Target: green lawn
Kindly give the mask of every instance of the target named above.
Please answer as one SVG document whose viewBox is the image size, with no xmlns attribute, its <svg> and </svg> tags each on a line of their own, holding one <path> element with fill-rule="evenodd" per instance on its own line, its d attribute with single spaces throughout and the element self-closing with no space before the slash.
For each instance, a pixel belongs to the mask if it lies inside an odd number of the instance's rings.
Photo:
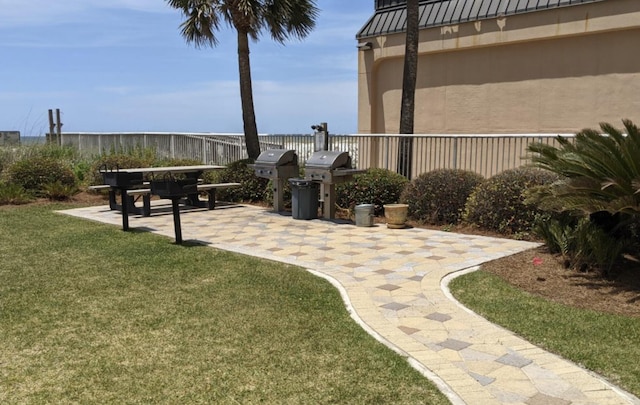
<svg viewBox="0 0 640 405">
<path fill-rule="evenodd" d="M 140 232 L 123 232 L 117 227 L 90 222 L 51 212 L 65 206 L 48 205 L 0 208 L 0 403 L 262 403 L 443 404 L 449 401 L 403 359 L 370 337 L 349 316 L 337 291 L 326 281 L 313 276 L 299 268 L 195 245 L 174 245 L 171 239 Z"/>
<path fill-rule="evenodd" d="M 532 343 L 558 354 L 604 376 L 613 383 L 621 386 L 636 395 L 640 395 L 640 319 L 609 314 L 575 308 L 552 302 L 522 291 L 508 284 L 498 276 L 482 271 L 477 271 L 454 279 L 450 285 L 451 292 L 461 302 L 474 311 L 495 323 L 515 332 Z"/>
</svg>

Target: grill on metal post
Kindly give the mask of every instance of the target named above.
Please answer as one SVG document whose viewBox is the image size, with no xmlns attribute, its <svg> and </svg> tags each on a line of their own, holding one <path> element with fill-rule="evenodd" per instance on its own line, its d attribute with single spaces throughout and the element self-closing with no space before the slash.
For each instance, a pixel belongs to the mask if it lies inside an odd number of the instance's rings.
<svg viewBox="0 0 640 405">
<path fill-rule="evenodd" d="M 143 181 L 143 177 L 142 173 L 129 173 L 125 171 L 121 171 L 116 165 L 115 169 L 108 169 L 105 164 L 100 170 L 103 176 L 104 184 L 111 186 L 112 189 L 120 191 L 122 204 L 121 203 L 121 208 L 123 231 L 128 231 L 129 227 L 129 219 L 128 221 L 129 208 L 134 208 L 133 198 L 127 195 L 127 189 L 137 186 L 142 185 Z"/>
<path fill-rule="evenodd" d="M 305 179 L 321 183 L 321 197 L 323 218 L 328 219 L 334 219 L 336 198 L 335 184 L 352 181 L 355 174 L 363 173 L 366 171 L 352 168 L 352 161 L 348 152 L 336 151 L 317 151 L 308 159 L 305 165 Z"/>
<path fill-rule="evenodd" d="M 179 203 L 180 199 L 187 196 L 187 195 L 197 193 L 197 179 L 193 178 L 177 179 L 170 175 L 166 175 L 162 178 L 152 180 L 150 184 L 152 193 L 157 195 L 161 198 L 171 199 L 172 203 L 172 211 L 174 222 L 174 228 L 176 241 L 177 245 L 182 243 L 181 221 L 180 218 Z"/>
<path fill-rule="evenodd" d="M 284 210 L 284 186 L 289 178 L 297 177 L 299 173 L 298 157 L 294 150 L 280 149 L 270 149 L 261 153 L 253 165 L 248 165 L 253 169 L 256 176 L 272 180 L 274 211 L 279 212 Z"/>
</svg>

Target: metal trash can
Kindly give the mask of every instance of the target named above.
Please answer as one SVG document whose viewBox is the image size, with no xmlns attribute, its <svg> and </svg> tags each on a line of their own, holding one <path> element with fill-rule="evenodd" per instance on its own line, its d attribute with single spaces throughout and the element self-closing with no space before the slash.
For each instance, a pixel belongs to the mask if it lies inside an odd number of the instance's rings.
<svg viewBox="0 0 640 405">
<path fill-rule="evenodd" d="M 361 227 L 373 227 L 374 209 L 374 204 L 361 204 L 355 206 L 355 218 L 356 226 Z"/>
<path fill-rule="evenodd" d="M 289 178 L 289 182 L 291 186 L 292 198 L 292 217 L 295 219 L 301 219 L 306 220 L 318 218 L 319 185 L 312 181 L 299 178 Z"/>
</svg>

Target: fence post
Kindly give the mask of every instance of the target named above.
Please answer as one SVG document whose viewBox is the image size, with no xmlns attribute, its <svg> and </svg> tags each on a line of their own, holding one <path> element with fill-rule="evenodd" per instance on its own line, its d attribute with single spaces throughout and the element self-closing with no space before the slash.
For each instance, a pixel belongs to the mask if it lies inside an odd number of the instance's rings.
<svg viewBox="0 0 640 405">
<path fill-rule="evenodd" d="M 203 163 L 208 164 L 208 157 L 206 151 L 206 141 L 204 137 L 201 139 L 202 149 L 202 154 L 201 152 L 202 159 L 201 159 Z"/>
<path fill-rule="evenodd" d="M 457 160 L 458 154 L 458 139 L 459 138 L 455 137 L 453 139 L 453 169 L 457 169 L 458 167 L 457 163 L 458 159 Z"/>
</svg>

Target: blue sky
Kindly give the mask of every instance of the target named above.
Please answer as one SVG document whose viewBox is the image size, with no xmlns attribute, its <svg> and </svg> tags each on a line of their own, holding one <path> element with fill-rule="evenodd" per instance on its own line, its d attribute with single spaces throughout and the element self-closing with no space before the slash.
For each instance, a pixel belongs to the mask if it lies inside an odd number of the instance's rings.
<svg viewBox="0 0 640 405">
<path fill-rule="evenodd" d="M 64 132 L 156 131 L 203 132 L 242 132 L 235 30 L 224 27 L 219 33 L 219 46 L 197 49 L 182 38 L 179 27 L 183 17 L 179 11 L 171 8 L 162 0 L 0 0 L 0 130 L 18 130 L 25 136 L 38 136 L 48 131 L 48 109 L 61 109 Z M 267 34 L 251 47 L 251 61 L 258 130 L 262 133 L 311 133 L 310 125 L 325 121 L 333 133 L 357 133 L 357 53 L 355 35 L 373 12 L 373 0 L 316 0 L 321 11 L 315 29 L 304 41 L 292 40 L 283 46 L 272 41 Z"/>
</svg>

